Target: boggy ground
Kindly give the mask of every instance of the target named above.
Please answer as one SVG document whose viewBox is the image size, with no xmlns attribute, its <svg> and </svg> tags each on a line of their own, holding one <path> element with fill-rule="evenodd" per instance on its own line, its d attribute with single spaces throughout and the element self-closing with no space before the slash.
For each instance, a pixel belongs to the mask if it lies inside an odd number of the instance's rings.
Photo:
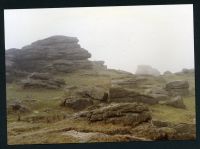
<svg viewBox="0 0 200 149">
<path fill-rule="evenodd" d="M 8 106 L 7 122 L 8 128 L 8 144 L 37 144 L 60 143 L 72 143 L 95 142 L 106 142 L 146 140 L 146 141 L 164 139 L 159 136 L 151 135 L 155 130 L 151 122 L 143 122 L 139 125 L 135 126 L 124 125 L 120 123 L 118 124 L 106 123 L 103 121 L 91 122 L 86 119 L 79 118 L 76 114 L 80 112 L 67 107 L 59 106 L 61 100 L 67 96 L 66 89 L 43 89 L 39 88 L 23 89 L 19 83 L 9 83 L 7 86 L 7 105 L 17 99 L 29 108 L 29 112 L 21 113 L 19 122 L 19 114 L 10 110 Z M 151 114 L 153 120 L 157 120 L 164 121 L 175 124 L 185 123 L 186 124 L 195 124 L 195 107 L 194 84 L 194 75 L 188 74 L 178 75 L 174 74 L 172 75 L 163 75 L 158 78 L 162 80 L 161 86 L 163 83 L 163 79 L 166 82 L 178 80 L 188 80 L 190 87 L 190 95 L 183 97 L 183 101 L 186 107 L 185 109 L 170 106 L 163 104 L 159 104 L 147 105 Z M 99 71 L 89 70 L 81 70 L 73 73 L 63 74 L 57 74 L 56 77 L 64 79 L 67 86 L 73 88 L 89 86 L 97 86 L 108 90 L 112 85 L 112 80 L 117 79 L 123 79 L 128 77 L 132 77 L 132 75 L 128 73 L 115 71 L 116 70 L 103 70 Z M 158 83 L 158 82 L 150 82 L 150 85 Z M 168 132 L 173 130 L 166 128 Z M 137 90 L 143 91 L 140 87 Z M 165 128 L 161 128 L 160 131 Z"/>
</svg>

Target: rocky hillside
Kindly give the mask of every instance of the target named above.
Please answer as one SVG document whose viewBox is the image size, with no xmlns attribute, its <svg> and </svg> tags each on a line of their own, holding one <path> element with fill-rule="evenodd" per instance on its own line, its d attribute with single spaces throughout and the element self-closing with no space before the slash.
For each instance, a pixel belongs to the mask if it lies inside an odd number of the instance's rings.
<svg viewBox="0 0 200 149">
<path fill-rule="evenodd" d="M 26 46 L 21 49 L 10 49 L 6 51 L 7 102 L 8 122 L 8 140 L 9 144 L 35 144 L 58 143 L 96 142 L 127 141 L 174 140 L 193 140 L 196 138 L 195 121 L 195 103 L 194 70 L 188 69 L 184 69 L 180 72 L 174 73 L 167 71 L 162 75 L 156 69 L 149 66 L 139 66 L 136 75 L 122 70 L 107 69 L 103 61 L 90 61 L 91 54 L 86 50 L 80 47 L 77 38 L 62 36 L 53 36 L 48 38 L 34 42 L 30 45 Z"/>
</svg>

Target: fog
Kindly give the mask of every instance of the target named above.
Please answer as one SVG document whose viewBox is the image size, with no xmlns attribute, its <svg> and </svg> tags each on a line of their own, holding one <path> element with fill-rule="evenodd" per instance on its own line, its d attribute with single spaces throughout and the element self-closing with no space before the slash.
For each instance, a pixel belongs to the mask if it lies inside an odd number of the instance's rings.
<svg viewBox="0 0 200 149">
<path fill-rule="evenodd" d="M 128 71 L 134 73 L 137 67 L 137 65 L 144 64 L 150 65 L 162 72 L 169 70 L 173 72 L 179 71 L 183 68 L 194 68 L 193 14 L 193 5 L 159 5 L 155 6 L 140 6 L 106 7 L 65 8 L 37 9 L 18 9 L 6 10 L 4 11 L 5 23 L 5 48 L 20 48 L 31 43 L 31 42 L 54 35 L 63 35 L 77 37 L 81 46 L 89 51 L 92 55 L 91 60 L 103 60 L 108 67 Z"/>
</svg>

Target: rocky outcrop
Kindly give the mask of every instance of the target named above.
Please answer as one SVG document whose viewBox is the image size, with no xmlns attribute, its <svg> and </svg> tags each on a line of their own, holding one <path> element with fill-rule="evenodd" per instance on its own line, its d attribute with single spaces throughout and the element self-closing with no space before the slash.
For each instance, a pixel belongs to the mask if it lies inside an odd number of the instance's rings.
<svg viewBox="0 0 200 149">
<path fill-rule="evenodd" d="M 21 81 L 22 85 L 24 89 L 29 88 L 42 88 L 53 89 L 57 89 L 61 88 L 65 85 L 65 81 L 61 79 L 57 79 L 55 78 L 51 75 L 47 73 L 33 73 L 29 75 L 28 78 Z"/>
<path fill-rule="evenodd" d="M 157 69 L 150 67 L 152 66 L 146 65 L 140 65 L 137 67 L 136 74 L 143 75 L 148 75 L 159 76 L 160 74 L 160 73 Z"/>
<path fill-rule="evenodd" d="M 173 81 L 166 84 L 165 88 L 169 93 L 170 95 L 175 96 L 180 95 L 185 96 L 189 94 L 189 85 L 188 81 L 185 81 L 179 80 L 177 81 Z"/>
<path fill-rule="evenodd" d="M 108 105 L 103 105 L 97 108 L 83 112 L 82 111 L 79 115 L 80 117 L 84 117 L 88 119 L 91 122 L 103 121 L 107 123 L 120 124 L 128 125 L 131 126 L 135 126 L 143 122 L 147 122 L 147 121 L 151 120 L 151 115 L 149 110 L 148 107 L 143 104 L 139 103 L 112 103 Z"/>
<path fill-rule="evenodd" d="M 8 78 L 14 75 L 13 72 L 15 71 L 28 72 L 32 73 L 33 72 L 54 72 L 52 73 L 61 72 L 72 72 L 79 69 L 91 69 L 93 65 L 92 64 L 92 63 L 87 59 L 91 57 L 91 55 L 88 51 L 80 47 L 78 43 L 78 39 L 74 37 L 60 36 L 54 36 L 34 42 L 31 44 L 22 48 L 23 49 L 10 49 L 6 50 L 6 66 L 7 78 Z"/>
</svg>

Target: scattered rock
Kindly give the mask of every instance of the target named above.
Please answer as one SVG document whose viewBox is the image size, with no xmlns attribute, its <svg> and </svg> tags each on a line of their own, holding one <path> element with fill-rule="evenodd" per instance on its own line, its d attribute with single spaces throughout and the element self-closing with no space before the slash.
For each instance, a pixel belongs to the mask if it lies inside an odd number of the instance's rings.
<svg viewBox="0 0 200 149">
<path fill-rule="evenodd" d="M 153 127 L 154 128 L 149 128 L 151 129 L 147 130 L 147 135 L 153 140 L 172 140 L 172 139 L 176 133 L 176 130 L 172 128 L 166 127 L 157 128 Z"/>
<path fill-rule="evenodd" d="M 69 98 L 65 99 L 64 104 L 64 106 L 71 108 L 75 110 L 82 110 L 92 105 L 93 105 L 93 101 L 91 99 L 87 98 L 83 98 L 73 97 L 74 98 Z"/>
<path fill-rule="evenodd" d="M 9 113 L 12 112 L 17 113 L 15 112 L 26 113 L 32 111 L 30 110 L 31 109 L 21 103 L 20 101 L 13 101 L 12 103 L 8 104 L 8 105 L 7 109 Z"/>
<path fill-rule="evenodd" d="M 176 131 L 176 137 L 175 135 L 174 139 L 181 140 L 194 140 L 196 137 L 196 124 L 191 124 L 182 123 L 178 124 L 173 127 Z"/>
<path fill-rule="evenodd" d="M 194 140 L 196 137 L 196 128 L 195 124 L 175 123 L 165 121 L 157 120 L 151 120 L 151 123 L 143 123 L 135 127 L 132 131 L 140 136 L 144 136 L 152 140 Z"/>
</svg>

